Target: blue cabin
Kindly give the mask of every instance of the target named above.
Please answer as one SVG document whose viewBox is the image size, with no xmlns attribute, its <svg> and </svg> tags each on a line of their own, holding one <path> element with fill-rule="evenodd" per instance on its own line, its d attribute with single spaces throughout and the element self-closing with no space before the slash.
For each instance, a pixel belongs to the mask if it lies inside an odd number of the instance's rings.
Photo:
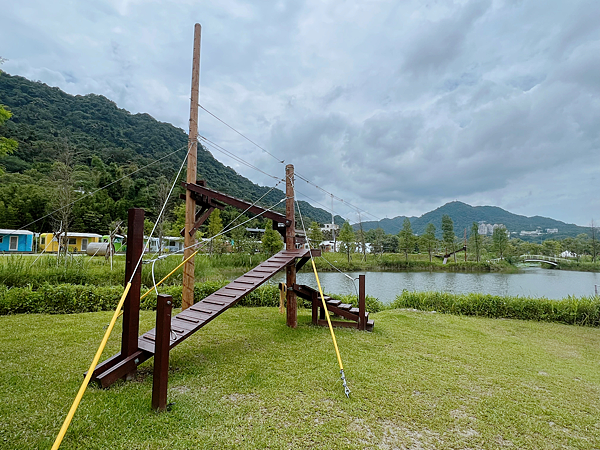
<svg viewBox="0 0 600 450">
<path fill-rule="evenodd" d="M 34 233 L 26 230 L 18 230 L 0 229 L 0 252 L 33 252 L 33 239 Z"/>
</svg>

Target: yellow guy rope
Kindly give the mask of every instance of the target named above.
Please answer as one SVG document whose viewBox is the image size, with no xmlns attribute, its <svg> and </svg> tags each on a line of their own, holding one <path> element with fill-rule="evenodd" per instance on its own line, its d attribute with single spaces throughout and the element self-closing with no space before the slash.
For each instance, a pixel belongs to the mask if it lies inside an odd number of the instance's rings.
<svg viewBox="0 0 600 450">
<path fill-rule="evenodd" d="M 346 396 L 349 397 L 350 391 L 347 385 L 344 372 L 342 361 L 336 339 L 327 308 L 325 299 L 313 258 L 311 256 L 311 261 L 313 269 L 318 286 L 323 306 L 330 331 L 339 365 L 340 369 L 341 377 L 343 384 Z"/>
<path fill-rule="evenodd" d="M 71 407 L 55 441 L 52 450 L 57 450 L 59 447 L 69 426 L 78 407 L 101 356 L 118 317 L 127 295 L 131 287 L 131 282 L 128 282 L 111 320 L 111 321 L 105 333 L 102 341 L 97 351 L 84 380 Z"/>
</svg>

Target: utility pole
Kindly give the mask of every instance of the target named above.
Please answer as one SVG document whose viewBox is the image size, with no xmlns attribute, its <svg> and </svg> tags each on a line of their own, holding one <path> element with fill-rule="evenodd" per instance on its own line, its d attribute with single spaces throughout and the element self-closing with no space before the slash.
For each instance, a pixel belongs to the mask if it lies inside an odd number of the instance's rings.
<svg viewBox="0 0 600 450">
<path fill-rule="evenodd" d="M 336 243 L 335 226 L 334 219 L 333 200 L 333 194 L 330 194 L 331 198 L 331 210 L 332 230 L 333 249 L 333 253 L 337 251 L 336 247 Z"/>
<path fill-rule="evenodd" d="M 467 261 L 467 230 L 465 227 L 464 232 L 464 250 L 465 248 L 464 255 L 464 259 L 466 263 Z"/>
<path fill-rule="evenodd" d="M 285 242 L 287 251 L 295 250 L 295 225 L 294 186 L 294 166 L 290 164 L 286 166 L 286 220 L 288 223 L 286 227 Z M 286 296 L 287 303 L 286 312 L 286 325 L 292 328 L 297 328 L 297 298 L 293 289 L 288 289 Z M 288 288 L 292 288 L 296 282 L 296 267 L 294 261 L 286 267 L 286 281 Z"/>
<path fill-rule="evenodd" d="M 200 57 L 201 35 L 201 25 L 196 22 L 194 30 L 194 36 L 190 112 L 187 169 L 187 183 L 197 184 L 197 148 L 198 126 L 199 88 Z M 196 203 L 189 188 L 186 192 L 186 207 L 184 243 L 185 247 L 184 254 L 184 259 L 190 257 L 195 250 L 194 246 L 196 242 L 193 229 L 195 221 Z M 184 264 L 183 277 L 182 300 L 182 310 L 189 308 L 194 303 L 195 261 L 193 257 Z"/>
</svg>

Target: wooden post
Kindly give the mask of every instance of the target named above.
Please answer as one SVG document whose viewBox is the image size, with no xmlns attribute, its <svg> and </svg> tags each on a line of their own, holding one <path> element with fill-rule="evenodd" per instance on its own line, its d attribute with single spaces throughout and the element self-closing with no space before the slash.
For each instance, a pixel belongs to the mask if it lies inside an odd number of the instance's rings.
<svg viewBox="0 0 600 450">
<path fill-rule="evenodd" d="M 365 284 L 365 275 L 359 275 L 359 297 L 358 301 L 359 307 L 359 317 L 358 330 L 366 330 L 366 322 L 365 317 L 366 307 Z"/>
<path fill-rule="evenodd" d="M 167 396 L 168 380 L 170 339 L 171 325 L 172 297 L 168 295 L 160 294 L 157 297 L 156 327 L 155 330 L 155 349 L 153 373 L 152 409 L 160 411 L 164 411 L 167 406 Z"/>
<path fill-rule="evenodd" d="M 143 252 L 144 210 L 137 208 L 133 208 L 128 210 L 128 225 L 125 274 L 125 283 L 132 279 L 132 285 L 126 298 L 123 309 L 123 326 L 122 330 L 121 357 L 127 357 L 138 351 L 139 319 L 140 296 L 141 284 L 141 273 L 142 265 L 140 261 Z"/>
<path fill-rule="evenodd" d="M 187 183 L 195 184 L 197 176 L 197 148 L 198 126 L 199 84 L 200 58 L 201 30 L 201 25 L 196 22 L 194 30 L 194 40 L 192 74 L 189 131 L 187 170 Z M 190 190 L 186 190 L 186 214 L 184 240 L 185 249 L 184 252 L 184 258 L 188 258 L 195 250 L 192 246 L 197 243 L 192 230 L 195 222 L 196 203 Z M 182 302 L 182 310 L 192 306 L 194 302 L 195 262 L 194 258 L 192 258 L 185 263 L 183 271 Z"/>
<path fill-rule="evenodd" d="M 317 325 L 318 323 L 319 303 L 319 295 L 317 292 L 313 292 L 312 295 L 312 301 L 311 299 L 312 305 L 312 321 L 313 325 Z"/>
<path fill-rule="evenodd" d="M 294 165 L 286 165 L 286 218 L 287 222 L 285 240 L 286 250 L 295 250 L 295 218 L 294 195 Z M 289 327 L 297 328 L 297 298 L 294 290 L 288 289 L 287 292 L 286 322 Z M 286 267 L 286 282 L 287 286 L 294 286 L 296 282 L 296 270 L 295 261 Z"/>
</svg>

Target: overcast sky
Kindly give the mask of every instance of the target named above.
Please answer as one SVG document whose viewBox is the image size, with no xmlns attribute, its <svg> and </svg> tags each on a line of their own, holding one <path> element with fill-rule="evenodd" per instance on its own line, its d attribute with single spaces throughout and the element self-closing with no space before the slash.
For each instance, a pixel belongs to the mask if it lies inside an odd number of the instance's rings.
<svg viewBox="0 0 600 450">
<path fill-rule="evenodd" d="M 358 2 L 321 0 L 264 2 L 183 0 L 179 1 L 114 0 L 74 1 L 1 1 L 0 56 L 8 59 L 2 70 L 59 87 L 71 94 L 101 93 L 131 112 L 147 112 L 155 118 L 188 130 L 193 24 L 202 23 L 201 104 L 324 189 L 379 218 L 423 214 L 454 199 L 474 205 L 496 205 L 518 214 L 545 216 L 584 226 L 600 217 L 600 0 L 534 0 L 445 1 L 375 0 Z M 284 166 L 200 110 L 199 132 L 272 175 L 283 176 Z M 211 149 L 215 157 L 258 184 L 272 185 L 274 180 Z M 330 208 L 329 196 L 298 180 L 298 190 Z M 334 210 L 354 223 L 359 219 L 355 209 L 335 200 Z M 362 220 L 374 219 L 362 213 Z"/>
</svg>

